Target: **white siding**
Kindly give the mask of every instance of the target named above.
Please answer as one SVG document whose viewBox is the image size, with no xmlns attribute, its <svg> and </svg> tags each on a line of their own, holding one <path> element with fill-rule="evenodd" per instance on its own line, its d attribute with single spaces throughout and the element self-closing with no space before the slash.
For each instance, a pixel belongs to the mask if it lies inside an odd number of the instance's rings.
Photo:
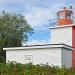
<svg viewBox="0 0 75 75">
<path fill-rule="evenodd" d="M 57 44 L 62 43 L 72 46 L 72 27 L 62 27 L 58 28 L 55 28 L 51 29 L 51 34 L 50 43 L 53 44 Z"/>
<path fill-rule="evenodd" d="M 49 63 L 47 64 L 52 65 L 52 63 L 55 67 L 57 65 L 61 66 L 61 48 L 50 48 L 46 49 L 33 49 L 29 50 L 31 49 L 27 50 L 7 50 L 6 53 L 6 60 L 9 61 L 16 61 L 20 63 L 24 63 L 22 64 L 26 63 L 25 60 L 25 56 L 29 56 L 28 55 L 32 56 L 31 59 L 33 64 L 45 64 Z"/>
<path fill-rule="evenodd" d="M 61 58 L 62 66 L 66 65 L 64 66 L 68 67 L 72 67 L 72 50 L 68 50 L 64 48 L 61 50 L 61 56 L 62 54 Z"/>
</svg>

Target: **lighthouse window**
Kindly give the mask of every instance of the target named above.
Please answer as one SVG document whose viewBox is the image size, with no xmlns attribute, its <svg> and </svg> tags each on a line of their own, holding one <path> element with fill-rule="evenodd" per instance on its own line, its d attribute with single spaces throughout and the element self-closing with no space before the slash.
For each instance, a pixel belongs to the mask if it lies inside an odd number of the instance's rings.
<svg viewBox="0 0 75 75">
<path fill-rule="evenodd" d="M 62 16 L 58 16 L 58 19 L 63 19 L 65 17 L 61 15 Z"/>
<path fill-rule="evenodd" d="M 66 13 L 66 17 L 68 20 L 71 16 L 71 13 L 69 12 Z"/>
<path fill-rule="evenodd" d="M 58 19 L 62 19 L 66 16 L 64 14 L 60 14 L 62 15 L 58 14 L 57 17 Z"/>
<path fill-rule="evenodd" d="M 60 19 L 63 19 L 64 17 L 65 16 L 60 16 Z"/>
<path fill-rule="evenodd" d="M 65 18 L 65 15 L 63 11 L 62 11 L 57 14 L 58 18 L 58 19 L 62 19 Z"/>
</svg>

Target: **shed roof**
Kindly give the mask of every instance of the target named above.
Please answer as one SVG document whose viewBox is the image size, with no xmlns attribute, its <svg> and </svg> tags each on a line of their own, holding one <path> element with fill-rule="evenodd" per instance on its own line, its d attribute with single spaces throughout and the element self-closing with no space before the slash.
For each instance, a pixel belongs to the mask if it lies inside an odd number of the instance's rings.
<svg viewBox="0 0 75 75">
<path fill-rule="evenodd" d="M 65 48 L 69 50 L 70 50 L 74 49 L 70 46 L 65 44 L 44 44 L 40 45 L 30 45 L 19 47 L 13 47 L 3 48 L 3 50 L 21 50 L 34 49 L 44 49 L 47 48 L 45 49 L 50 48 Z"/>
</svg>

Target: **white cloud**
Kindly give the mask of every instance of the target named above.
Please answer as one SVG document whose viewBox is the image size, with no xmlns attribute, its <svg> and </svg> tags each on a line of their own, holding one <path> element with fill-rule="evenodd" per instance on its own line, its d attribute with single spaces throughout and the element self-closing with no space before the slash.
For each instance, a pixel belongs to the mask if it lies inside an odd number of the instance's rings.
<svg viewBox="0 0 75 75">
<path fill-rule="evenodd" d="M 11 11 L 15 10 L 20 11 L 19 7 L 20 9 L 19 5 L 20 6 L 22 6 L 21 10 L 24 9 L 22 10 L 26 12 L 22 12 L 25 14 L 26 18 L 32 27 L 38 27 L 39 25 L 39 27 L 45 24 L 48 24 L 48 20 L 52 18 L 52 19 L 56 17 L 56 12 L 60 9 L 65 5 L 66 5 L 66 1 L 64 0 L 0 0 L 0 9 L 3 9 L 3 11 L 5 7 L 7 9 L 5 10 Z M 17 7 L 12 8 L 14 7 L 10 7 L 10 5 L 17 6 L 15 5 L 19 6 L 16 8 Z"/>
<path fill-rule="evenodd" d="M 0 0 L 0 3 L 5 3 L 7 1 L 5 0 Z"/>
<path fill-rule="evenodd" d="M 64 5 L 64 3 L 57 3 L 59 4 L 54 3 L 53 6 L 48 7 L 46 8 L 36 7 L 32 7 L 32 10 L 28 10 L 30 11 L 24 13 L 24 15 L 25 15 L 28 22 L 28 24 L 29 22 L 32 27 L 36 27 L 46 24 L 48 24 L 50 18 L 51 19 L 56 19 L 56 14 L 58 10 L 62 8 L 62 5 Z"/>
<path fill-rule="evenodd" d="M 48 9 L 43 8 L 45 9 L 35 8 L 33 8 L 30 12 L 26 13 L 25 14 L 26 18 L 28 22 L 28 24 L 29 22 L 31 26 L 34 27 L 35 27 L 46 24 L 49 20 L 50 18 L 54 18 L 54 16 L 50 10 Z"/>
</svg>

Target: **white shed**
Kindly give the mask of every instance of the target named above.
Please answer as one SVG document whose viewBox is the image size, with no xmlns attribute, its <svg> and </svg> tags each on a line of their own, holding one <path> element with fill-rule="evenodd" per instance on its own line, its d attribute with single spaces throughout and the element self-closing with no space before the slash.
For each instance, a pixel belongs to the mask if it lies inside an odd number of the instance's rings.
<svg viewBox="0 0 75 75">
<path fill-rule="evenodd" d="M 15 61 L 19 63 L 25 64 L 31 62 L 34 64 L 45 64 L 49 63 L 47 64 L 52 65 L 57 66 L 57 65 L 61 67 L 61 66 L 65 65 L 67 67 L 72 67 L 72 48 L 70 46 L 63 44 L 47 44 L 43 45 L 33 45 L 22 47 L 17 47 L 3 48 L 3 50 L 6 50 L 6 62 L 11 61 Z"/>
</svg>

